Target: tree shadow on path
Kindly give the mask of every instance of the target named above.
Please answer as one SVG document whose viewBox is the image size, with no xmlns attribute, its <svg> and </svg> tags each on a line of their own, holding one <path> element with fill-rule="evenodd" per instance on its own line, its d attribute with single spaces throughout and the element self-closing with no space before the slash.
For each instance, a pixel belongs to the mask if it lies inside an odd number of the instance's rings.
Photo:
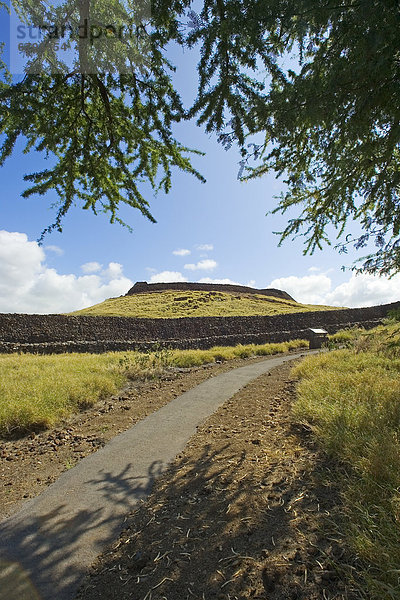
<svg viewBox="0 0 400 600">
<path fill-rule="evenodd" d="M 155 480 L 165 468 L 162 463 L 156 462 L 151 465 L 146 477 L 129 477 L 130 464 L 117 475 L 104 471 L 99 472 L 98 477 L 85 481 L 83 493 L 94 488 L 95 494 L 85 509 L 68 502 L 52 503 L 48 509 L 40 497 L 30 502 L 21 512 L 0 523 L 0 600 L 55 600 L 61 600 L 73 598 L 89 566 L 104 549 L 109 544 L 120 534 L 126 514 L 132 510 L 137 502 L 149 495 Z"/>
<path fill-rule="evenodd" d="M 204 446 L 194 460 L 180 459 L 157 484 L 155 491 L 128 519 L 124 533 L 109 551 L 104 554 L 78 595 L 81 600 L 124 600 L 130 598 L 136 600 L 235 599 L 256 598 L 274 600 L 350 598 L 338 575 L 329 566 L 332 558 L 343 550 L 330 540 L 322 539 L 318 529 L 320 518 L 336 505 L 337 497 L 333 490 L 328 490 L 315 479 L 313 471 L 307 470 L 307 457 L 294 466 L 291 451 L 260 465 L 261 451 L 255 440 L 248 440 L 247 447 L 238 456 L 237 447 L 228 442 Z"/>
</svg>

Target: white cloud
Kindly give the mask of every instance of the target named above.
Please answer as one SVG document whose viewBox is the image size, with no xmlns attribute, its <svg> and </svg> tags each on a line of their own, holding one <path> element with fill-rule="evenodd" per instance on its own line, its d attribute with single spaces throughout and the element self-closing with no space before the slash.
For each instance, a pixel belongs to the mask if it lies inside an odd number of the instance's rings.
<svg viewBox="0 0 400 600">
<path fill-rule="evenodd" d="M 184 268 L 188 270 L 212 270 L 217 267 L 217 262 L 214 260 L 210 259 L 206 259 L 200 261 L 195 264 L 186 264 L 185 263 Z"/>
<path fill-rule="evenodd" d="M 243 285 L 239 283 L 228 278 L 219 279 L 215 279 L 204 277 L 206 278 L 201 278 L 198 283 L 222 284 L 237 285 Z"/>
<path fill-rule="evenodd" d="M 327 297 L 328 303 L 337 306 L 362 307 L 395 302 L 400 300 L 400 274 L 395 276 L 391 279 L 364 274 L 358 275 L 352 274 L 350 280 L 337 286 Z"/>
<path fill-rule="evenodd" d="M 181 282 L 185 282 L 188 280 L 180 272 L 170 271 L 163 271 L 155 274 L 150 277 L 150 283 L 164 283 Z"/>
<path fill-rule="evenodd" d="M 400 274 L 395 276 L 391 279 L 365 274 L 357 275 L 353 273 L 348 281 L 341 284 L 332 289 L 332 281 L 325 272 L 317 275 L 309 275 L 301 277 L 293 276 L 273 280 L 268 287 L 274 287 L 286 291 L 299 302 L 313 304 L 322 304 L 334 306 L 363 307 L 389 303 L 400 300 Z"/>
<path fill-rule="evenodd" d="M 177 249 L 172 252 L 173 255 L 180 256 L 186 256 L 191 254 L 191 251 L 187 249 Z"/>
<path fill-rule="evenodd" d="M 302 277 L 292 276 L 284 278 L 279 278 L 272 281 L 267 287 L 270 288 L 276 288 L 287 292 L 297 301 L 301 303 L 316 304 L 325 304 L 324 297 L 330 292 L 332 283 L 330 278 L 323 274 L 317 275 L 307 275 Z"/>
<path fill-rule="evenodd" d="M 123 268 L 121 264 L 120 263 L 110 262 L 107 269 L 103 271 L 103 275 L 109 279 L 112 280 L 121 278 L 123 275 Z"/>
<path fill-rule="evenodd" d="M 125 294 L 133 284 L 131 280 L 123 276 L 122 269 L 116 269 L 117 263 L 110 263 L 107 269 L 98 275 L 90 274 L 79 276 L 72 274 L 61 275 L 55 269 L 47 267 L 45 263 L 45 254 L 42 248 L 35 242 L 29 241 L 26 234 L 6 231 L 0 231 L 0 312 L 42 313 L 56 313 L 72 311 L 98 303 L 109 297 Z"/>
<path fill-rule="evenodd" d="M 318 267 L 313 266 L 308 269 L 308 272 L 313 273 L 317 273 L 321 271 L 322 270 Z"/>
<path fill-rule="evenodd" d="M 52 252 L 55 254 L 59 256 L 61 256 L 64 254 L 64 250 L 59 247 L 60 246 L 52 245 L 48 245 L 44 247 L 45 252 L 46 251 Z"/>
<path fill-rule="evenodd" d="M 0 296 L 4 296 L 9 290 L 12 295 L 12 289 L 25 290 L 29 287 L 31 279 L 38 277 L 41 271 L 41 264 L 45 259 L 45 254 L 42 248 L 35 242 L 29 242 L 26 234 L 16 233 L 10 233 L 6 231 L 0 231 Z"/>
<path fill-rule="evenodd" d="M 215 247 L 211 244 L 201 244 L 203 245 L 198 245 L 196 246 L 197 250 L 202 251 L 209 252 L 213 250 L 214 248 Z"/>
<path fill-rule="evenodd" d="M 81 266 L 81 270 L 86 274 L 88 274 L 95 273 L 100 271 L 102 267 L 102 265 L 97 262 L 89 262 L 87 263 L 86 263 Z"/>
</svg>

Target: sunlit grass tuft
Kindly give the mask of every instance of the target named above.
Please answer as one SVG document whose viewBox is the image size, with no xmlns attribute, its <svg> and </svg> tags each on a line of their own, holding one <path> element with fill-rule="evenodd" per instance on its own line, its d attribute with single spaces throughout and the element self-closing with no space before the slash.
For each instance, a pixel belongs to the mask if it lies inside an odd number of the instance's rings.
<svg viewBox="0 0 400 600">
<path fill-rule="evenodd" d="M 296 419 L 310 427 L 325 452 L 346 467 L 336 473 L 342 492 L 346 535 L 349 545 L 361 560 L 365 568 L 358 573 L 358 579 L 362 581 L 363 592 L 371 599 L 399 598 L 400 530 L 400 359 L 399 351 L 400 330 L 398 326 L 382 326 L 374 330 L 355 335 L 353 348 L 340 350 L 314 357 L 308 357 L 295 367 L 294 374 L 300 378 L 297 403 L 294 408 Z"/>
<path fill-rule="evenodd" d="M 115 393 L 123 383 L 124 379 L 118 355 L 67 354 L 63 355 L 40 356 L 32 355 L 0 355 L 0 433 L 9 434 L 15 430 L 20 431 L 49 427 L 83 407 L 89 406 L 101 398 Z"/>
<path fill-rule="evenodd" d="M 172 351 L 171 356 L 171 365 L 184 368 L 184 367 L 199 366 L 203 364 L 216 362 L 217 361 L 222 362 L 238 358 L 247 358 L 253 356 L 264 356 L 287 352 L 293 349 L 304 347 L 308 347 L 308 340 L 294 340 L 277 344 L 273 343 L 269 343 L 261 345 L 252 344 L 229 347 L 218 346 L 207 350 L 196 350 Z"/>
</svg>

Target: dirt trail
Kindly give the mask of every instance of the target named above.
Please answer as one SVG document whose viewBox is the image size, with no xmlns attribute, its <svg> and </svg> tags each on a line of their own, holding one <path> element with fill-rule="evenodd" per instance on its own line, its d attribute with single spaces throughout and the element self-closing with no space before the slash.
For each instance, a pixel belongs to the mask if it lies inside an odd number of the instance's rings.
<svg viewBox="0 0 400 600">
<path fill-rule="evenodd" d="M 326 537 L 320 530 L 326 519 L 341 510 L 336 492 L 323 479 L 326 467 L 303 430 L 293 424 L 291 413 L 295 385 L 290 375 L 291 364 L 283 366 L 249 384 L 207 420 L 166 474 L 159 479 L 150 497 L 127 518 L 124 532 L 111 548 L 99 558 L 78 594 L 79 600 L 163 600 L 207 599 L 232 600 L 257 599 L 280 600 L 349 600 L 357 597 L 340 574 L 340 565 L 348 560 L 340 542 Z"/>
<path fill-rule="evenodd" d="M 34 498 L 58 478 L 61 474 L 75 465 L 83 458 L 96 451 L 102 447 L 119 433 L 128 429 L 184 392 L 193 388 L 207 379 L 235 368 L 263 360 L 263 358 L 248 358 L 235 360 L 220 364 L 212 364 L 190 369 L 172 369 L 165 373 L 160 379 L 131 382 L 123 392 L 116 396 L 104 399 L 93 407 L 77 415 L 57 428 L 35 434 L 16 440 L 0 440 L 0 520 L 16 512 L 27 499 Z"/>
<path fill-rule="evenodd" d="M 341 575 L 341 564 L 350 562 L 340 542 L 326 537 L 320 530 L 326 519 L 341 511 L 336 492 L 326 481 L 326 465 L 311 444 L 305 431 L 293 424 L 290 407 L 296 395 L 288 364 L 251 383 L 208 419 L 165 475 L 159 479 L 152 494 L 126 521 L 124 532 L 111 548 L 98 559 L 79 594 L 79 600 L 124 600 L 130 598 L 136 600 L 233 599 L 304 600 L 352 600 L 358 597 Z M 170 372 L 159 381 L 134 382 L 124 393 L 106 400 L 53 431 L 43 432 L 26 439 L 1 442 L 0 447 L 0 516 L 14 513 L 28 497 L 34 497 L 65 470 L 180 394 L 214 375 L 263 359 L 245 359 L 183 371 Z"/>
</svg>

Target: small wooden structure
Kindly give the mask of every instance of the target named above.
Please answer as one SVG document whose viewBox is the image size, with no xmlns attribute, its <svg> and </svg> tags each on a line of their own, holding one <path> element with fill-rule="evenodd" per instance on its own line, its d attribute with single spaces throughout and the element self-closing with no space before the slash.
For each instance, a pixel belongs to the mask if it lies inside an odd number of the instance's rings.
<svg viewBox="0 0 400 600">
<path fill-rule="evenodd" d="M 328 341 L 328 333 L 326 330 L 318 328 L 308 328 L 309 346 L 310 349 L 316 349 L 321 348 L 324 343 Z"/>
</svg>

